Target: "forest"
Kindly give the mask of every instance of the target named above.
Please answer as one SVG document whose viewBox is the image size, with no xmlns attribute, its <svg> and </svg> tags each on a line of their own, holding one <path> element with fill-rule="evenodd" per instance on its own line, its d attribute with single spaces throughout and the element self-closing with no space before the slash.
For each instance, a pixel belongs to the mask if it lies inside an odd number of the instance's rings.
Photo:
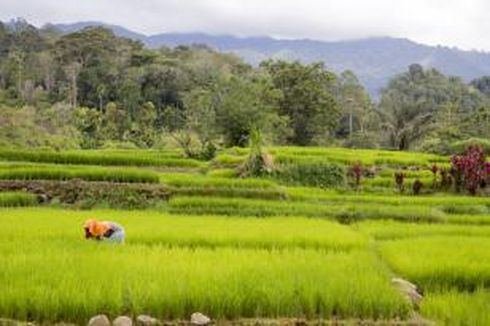
<svg viewBox="0 0 490 326">
<path fill-rule="evenodd" d="M 403 73 L 395 75 L 381 92 L 378 99 L 371 98 L 352 70 L 337 74 L 327 68 L 328 62 L 299 63 L 268 59 L 257 66 L 250 66 L 233 54 L 221 53 L 203 44 L 155 49 L 146 48 L 141 42 L 115 36 L 111 30 L 101 27 L 90 27 L 64 35 L 53 27 L 36 28 L 20 18 L 8 24 L 0 24 L 0 146 L 76 149 L 120 148 L 125 149 L 179 147 L 191 158 L 208 159 L 214 157 L 218 148 L 248 145 L 253 130 L 259 130 L 269 145 L 332 146 L 422 151 L 440 154 L 450 154 L 471 144 L 490 149 L 490 76 L 484 76 L 468 83 L 455 76 L 447 76 L 434 69 L 412 64 Z"/>
</svg>

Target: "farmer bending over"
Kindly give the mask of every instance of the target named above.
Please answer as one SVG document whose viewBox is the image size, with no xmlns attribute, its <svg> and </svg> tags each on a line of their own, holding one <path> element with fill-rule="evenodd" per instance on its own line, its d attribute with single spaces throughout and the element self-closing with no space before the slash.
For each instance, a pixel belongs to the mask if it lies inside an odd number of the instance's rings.
<svg viewBox="0 0 490 326">
<path fill-rule="evenodd" d="M 85 239 L 93 239 L 101 241 L 106 241 L 118 243 L 124 243 L 125 233 L 123 227 L 116 223 L 108 221 L 98 221 L 95 219 L 89 219 L 84 223 Z"/>
</svg>

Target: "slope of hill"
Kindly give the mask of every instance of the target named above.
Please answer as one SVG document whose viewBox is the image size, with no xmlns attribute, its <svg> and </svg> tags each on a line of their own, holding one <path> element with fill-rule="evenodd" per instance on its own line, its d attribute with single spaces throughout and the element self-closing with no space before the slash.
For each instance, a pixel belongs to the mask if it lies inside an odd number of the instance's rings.
<svg viewBox="0 0 490 326">
<path fill-rule="evenodd" d="M 468 81 L 474 78 L 490 74 L 490 53 L 471 51 L 464 51 L 454 48 L 422 45 L 406 39 L 383 37 L 331 42 L 318 41 L 305 39 L 301 40 L 285 40 L 268 37 L 250 37 L 242 38 L 226 35 L 211 35 L 200 33 L 166 33 L 148 36 L 133 32 L 123 27 L 95 22 L 79 22 L 81 23 L 54 25 L 63 32 L 70 32 L 92 25 L 103 25 L 113 30 L 116 35 L 137 39 L 152 47 L 187 45 L 199 43 L 208 45 L 221 51 L 234 53 L 254 65 L 267 58 L 277 58 L 291 60 L 299 60 L 303 62 L 324 61 L 327 67 L 337 72 L 348 69 L 353 70 L 367 88 L 370 94 L 376 97 L 392 76 L 403 71 L 412 63 L 419 63 L 426 67 L 433 67 L 449 75 L 459 76 Z"/>
</svg>

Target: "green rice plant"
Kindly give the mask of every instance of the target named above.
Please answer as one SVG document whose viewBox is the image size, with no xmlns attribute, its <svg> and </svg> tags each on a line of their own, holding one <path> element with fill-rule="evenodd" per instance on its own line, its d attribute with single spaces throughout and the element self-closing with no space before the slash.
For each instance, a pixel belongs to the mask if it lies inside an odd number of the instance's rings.
<svg viewBox="0 0 490 326">
<path fill-rule="evenodd" d="M 408 179 L 415 178 L 420 178 L 418 179 L 425 178 L 423 179 L 433 178 L 433 174 L 429 169 L 426 169 L 422 170 L 403 170 L 403 174 L 404 173 L 406 178 Z M 394 169 L 383 169 L 379 174 L 380 178 L 381 177 L 393 178 L 394 174 L 398 171 Z"/>
<path fill-rule="evenodd" d="M 389 177 L 381 177 L 369 178 L 365 178 L 362 183 L 363 186 L 372 187 L 384 187 L 395 188 L 396 185 L 394 176 Z M 428 187 L 428 186 L 432 185 L 432 181 L 433 181 L 432 177 L 427 177 L 423 178 L 404 178 L 404 184 L 406 188 L 411 188 L 415 180 L 418 180 Z"/>
<path fill-rule="evenodd" d="M 181 168 L 197 168 L 201 167 L 205 164 L 195 160 L 180 158 L 173 156 L 168 157 L 166 152 L 161 153 L 141 150 L 137 151 L 132 150 L 126 151 L 95 151 L 85 150 L 60 152 L 36 150 L 28 150 L 0 149 L 0 159 L 10 161 L 22 161 L 44 163 L 69 164 L 96 165 L 136 166 L 180 167 Z"/>
<path fill-rule="evenodd" d="M 416 166 L 428 166 L 432 163 L 437 162 L 448 162 L 449 158 L 430 154 L 394 151 L 372 150 L 366 150 L 339 148 L 301 147 L 274 147 L 268 149 L 269 152 L 280 157 L 285 160 L 292 160 L 296 157 L 315 156 L 320 157 L 328 161 L 349 164 L 359 161 L 364 165 L 382 165 L 405 166 L 415 165 Z"/>
<path fill-rule="evenodd" d="M 167 185 L 179 188 L 180 187 L 188 187 L 192 186 L 199 187 L 207 187 L 239 188 L 262 189 L 272 189 L 278 187 L 276 183 L 270 180 L 258 179 L 254 178 L 238 179 L 229 178 L 211 177 L 193 174 L 173 173 L 175 174 L 160 174 L 160 181 Z"/>
<path fill-rule="evenodd" d="M 246 198 L 269 199 L 283 199 L 285 196 L 284 192 L 279 188 L 275 189 L 254 189 L 242 188 L 204 187 L 180 187 L 178 188 L 171 188 L 172 193 L 176 195 L 183 196 L 206 196 L 213 197 Z"/>
<path fill-rule="evenodd" d="M 81 179 L 87 181 L 106 181 L 113 182 L 146 183 L 159 183 L 159 175 L 151 171 L 132 168 L 114 168 L 78 166 L 46 165 L 34 165 L 28 166 L 20 165 L 18 166 L 10 166 L 7 168 L 0 168 L 0 180 L 60 180 Z"/>
<path fill-rule="evenodd" d="M 267 249 L 231 247 L 207 248 L 170 247 L 159 244 L 157 240 L 144 244 L 132 237 L 145 236 L 145 230 L 158 237 L 158 232 L 151 230 L 151 225 L 163 230 L 166 226 L 158 221 L 160 216 L 141 212 L 130 225 L 131 215 L 121 221 L 127 228 L 128 242 L 122 247 L 82 239 L 81 224 L 85 217 L 103 215 L 111 219 L 131 213 L 120 211 L 81 212 L 46 209 L 48 210 L 3 210 L 0 215 L 0 221 L 4 227 L 0 239 L 0 257 L 9 263 L 3 264 L 0 276 L 2 291 L 0 298 L 0 315 L 9 318 L 49 323 L 58 321 L 84 323 L 94 314 L 105 313 L 112 318 L 123 313 L 132 316 L 145 313 L 164 320 L 185 319 L 193 312 L 200 311 L 217 319 L 298 317 L 322 319 L 326 318 L 401 319 L 408 318 L 409 304 L 389 285 L 389 275 L 374 255 L 364 250 L 336 251 L 297 248 L 295 240 L 301 230 L 323 240 L 321 233 L 314 230 L 319 224 L 309 224 L 302 230 L 302 223 L 293 222 L 287 232 L 294 238 L 285 240 L 280 232 L 272 233 L 271 238 L 279 237 L 277 242 L 287 241 L 288 247 Z M 259 240 L 266 230 L 251 235 L 253 239 L 245 239 L 251 228 L 257 230 L 272 226 L 267 224 L 243 225 L 241 221 L 231 220 L 230 226 L 245 227 L 243 236 L 237 231 L 230 237 L 239 236 L 238 242 Z M 210 227 L 201 221 L 203 227 L 212 232 L 212 226 L 219 228 L 213 233 L 200 235 L 209 239 L 218 234 L 226 238 L 226 220 L 211 221 Z M 350 232 L 340 226 L 338 237 Z M 132 229 L 141 223 L 146 224 L 146 228 Z M 179 236 L 168 231 L 163 236 Z M 322 228 L 329 236 L 328 228 L 332 223 Z M 188 231 L 183 237 L 192 237 L 192 231 Z M 179 228 L 185 230 L 186 219 Z M 290 221 L 284 219 L 273 226 Z"/>
<path fill-rule="evenodd" d="M 236 167 L 244 163 L 247 158 L 247 155 L 240 155 L 240 156 L 225 154 L 218 154 L 213 160 L 213 164 L 218 166 L 231 167 Z"/>
<path fill-rule="evenodd" d="M 260 198 L 265 199 L 280 199 L 286 196 L 282 188 L 270 180 L 256 179 L 240 179 L 211 177 L 198 175 L 184 174 L 161 174 L 160 179 L 163 184 L 170 186 L 174 194 L 193 196 L 207 196 L 230 197 Z"/>
<path fill-rule="evenodd" d="M 345 185 L 346 171 L 344 167 L 337 164 L 323 163 L 291 163 L 280 166 L 274 173 L 273 177 L 282 182 L 287 184 L 308 186 L 312 186 L 321 188 L 340 187 Z"/>
<path fill-rule="evenodd" d="M 483 225 L 490 225 L 490 214 L 482 215 L 474 215 L 456 214 L 447 215 L 447 217 L 448 223 L 461 224 Z"/>
<path fill-rule="evenodd" d="M 335 163 L 345 165 L 350 165 L 358 161 L 364 166 L 383 165 L 396 167 L 415 166 L 422 168 L 429 168 L 433 163 L 442 164 L 446 164 L 450 161 L 448 157 L 422 153 L 391 151 L 350 149 L 342 148 L 310 147 L 298 147 L 291 146 L 287 147 L 272 147 L 266 148 L 267 152 L 273 155 L 275 162 L 279 164 L 303 164 L 307 163 L 314 164 L 320 164 Z M 216 158 L 215 163 L 225 166 L 235 166 L 243 162 L 248 153 L 248 149 L 241 149 L 233 148 L 227 150 Z"/>
<path fill-rule="evenodd" d="M 486 226 L 466 225 L 444 224 L 432 224 L 410 223 L 402 223 L 394 221 L 385 220 L 383 221 L 364 221 L 353 226 L 358 230 L 377 240 L 387 240 L 411 238 L 425 237 L 429 238 L 433 236 L 465 236 L 486 237 L 490 237 L 490 227 Z"/>
<path fill-rule="evenodd" d="M 207 176 L 212 177 L 229 178 L 233 178 L 238 176 L 237 171 L 236 169 L 222 168 L 220 169 L 216 169 L 212 170 L 207 173 Z"/>
<path fill-rule="evenodd" d="M 38 201 L 36 196 L 32 194 L 23 192 L 0 192 L 0 207 L 9 207 L 28 206 L 32 206 L 38 204 Z"/>
<path fill-rule="evenodd" d="M 17 226 L 10 226 L 13 237 L 21 237 L 23 227 L 32 223 L 39 232 L 39 237 L 46 236 L 63 237 L 63 232 L 69 231 L 73 237 L 82 231 L 80 227 L 84 220 L 90 217 L 115 221 L 123 225 L 126 229 L 127 239 L 126 243 L 132 245 L 164 245 L 170 247 L 242 248 L 257 249 L 292 249 L 296 248 L 313 249 L 319 249 L 331 251 L 345 251 L 366 248 L 367 244 L 367 237 L 349 227 L 328 220 L 299 217 L 249 218 L 214 216 L 178 216 L 151 210 L 110 210 L 72 211 L 41 207 L 43 208 L 20 209 L 4 211 L 3 223 L 17 223 Z M 51 229 L 58 219 L 60 224 L 58 233 Z M 36 218 L 45 222 L 35 222 Z"/>
<path fill-rule="evenodd" d="M 442 325 L 454 326 L 467 325 L 490 325 L 490 292 L 484 288 L 480 288 L 473 293 L 465 292 L 450 291 L 441 293 L 429 293 L 424 299 L 421 306 L 421 312 L 424 317 L 436 321 Z"/>
<path fill-rule="evenodd" d="M 434 208 L 450 214 L 466 214 L 465 216 L 472 214 L 478 215 L 486 214 L 490 207 L 490 197 L 483 197 L 460 196 L 443 194 L 424 196 L 417 196 L 392 194 L 388 195 L 375 195 L 363 193 L 355 193 L 343 192 L 331 189 L 325 190 L 303 187 L 288 187 L 286 191 L 288 199 L 295 201 L 329 204 L 342 203 L 342 204 L 355 203 L 401 206 L 426 206 Z M 450 216 L 447 218 L 456 221 L 456 216 L 454 219 Z"/>
<path fill-rule="evenodd" d="M 490 202 L 485 203 L 488 205 L 463 205 L 456 203 L 452 202 L 448 202 L 443 205 L 440 205 L 439 208 L 446 213 L 451 214 L 455 214 L 478 215 L 490 214 Z"/>
<path fill-rule="evenodd" d="M 235 147 L 228 148 L 223 151 L 225 154 L 239 156 L 245 156 L 249 154 L 250 150 L 250 148 L 248 147 L 241 147 L 233 146 Z"/>
<path fill-rule="evenodd" d="M 445 216 L 442 212 L 429 207 L 419 206 L 397 207 L 384 207 L 377 205 L 362 204 L 342 205 L 324 205 L 308 203 L 280 201 L 233 198 L 187 197 L 174 197 L 169 202 L 169 208 L 170 212 L 182 214 L 210 214 L 229 215 L 252 216 L 301 216 L 331 218 L 336 218 L 343 222 L 352 222 L 367 219 L 391 219 L 407 221 L 445 222 Z"/>
<path fill-rule="evenodd" d="M 156 183 L 123 183 L 83 181 L 79 179 L 64 181 L 40 180 L 0 180 L 0 191 L 21 191 L 25 190 L 37 194 L 41 203 L 47 203 L 85 209 L 96 207 L 124 208 L 129 209 L 141 209 L 161 206 L 162 202 L 168 200 L 170 193 L 168 188 Z"/>
<path fill-rule="evenodd" d="M 427 290 L 441 290 L 454 289 L 471 291 L 481 286 L 490 286 L 490 253 L 488 249 L 490 245 L 490 238 L 478 236 L 453 236 L 436 235 L 429 237 L 410 238 L 404 239 L 383 241 L 378 244 L 383 257 L 394 272 L 413 282 Z"/>
</svg>

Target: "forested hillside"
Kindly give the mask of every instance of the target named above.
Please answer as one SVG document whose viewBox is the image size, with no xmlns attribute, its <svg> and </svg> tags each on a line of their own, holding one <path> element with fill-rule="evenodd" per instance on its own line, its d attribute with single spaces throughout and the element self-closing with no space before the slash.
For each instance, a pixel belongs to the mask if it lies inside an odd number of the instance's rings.
<svg viewBox="0 0 490 326">
<path fill-rule="evenodd" d="M 425 69 L 417 64 L 410 65 L 404 73 L 394 76 L 382 92 L 380 100 L 374 103 L 352 70 L 337 74 L 327 69 L 328 63 L 304 63 L 276 60 L 263 61 L 256 67 L 231 54 L 220 53 L 204 45 L 183 46 L 155 49 L 148 48 L 140 41 L 116 36 L 111 30 L 101 27 L 89 27 L 70 33 L 63 33 L 51 27 L 38 29 L 22 20 L 0 25 L 0 145 L 24 147 L 86 148 L 119 147 L 162 148 L 170 143 L 180 146 L 189 157 L 211 158 L 219 147 L 246 146 L 253 130 L 259 130 L 267 143 L 281 145 L 335 145 L 360 148 L 415 149 L 441 153 L 451 152 L 473 141 L 487 146 L 490 133 L 489 77 L 482 77 L 469 85 L 459 78 L 446 76 L 433 69 Z"/>
<path fill-rule="evenodd" d="M 162 46 L 174 47 L 181 45 L 206 44 L 217 50 L 236 54 L 252 65 L 258 65 L 261 61 L 269 59 L 296 60 L 306 63 L 321 61 L 325 62 L 327 68 L 339 73 L 345 70 L 350 70 L 354 71 L 368 91 L 371 96 L 378 98 L 382 89 L 394 75 L 401 73 L 412 63 L 417 63 L 425 67 L 432 67 L 448 75 L 460 76 L 467 82 L 484 75 L 490 75 L 490 53 L 475 51 L 468 51 L 442 46 L 431 46 L 417 43 L 405 38 L 377 37 L 353 40 L 329 41 L 321 41 L 305 39 L 278 39 L 266 36 L 254 37 L 237 37 L 230 35 L 212 35 L 201 33 L 163 33 L 149 36 L 137 33 L 120 26 L 104 24 L 100 22 L 82 22 L 70 24 L 60 24 L 54 26 L 64 32 L 74 32 L 88 26 L 105 26 L 113 31 L 116 35 L 140 40 L 146 45 L 152 48 L 158 48 Z"/>
</svg>

